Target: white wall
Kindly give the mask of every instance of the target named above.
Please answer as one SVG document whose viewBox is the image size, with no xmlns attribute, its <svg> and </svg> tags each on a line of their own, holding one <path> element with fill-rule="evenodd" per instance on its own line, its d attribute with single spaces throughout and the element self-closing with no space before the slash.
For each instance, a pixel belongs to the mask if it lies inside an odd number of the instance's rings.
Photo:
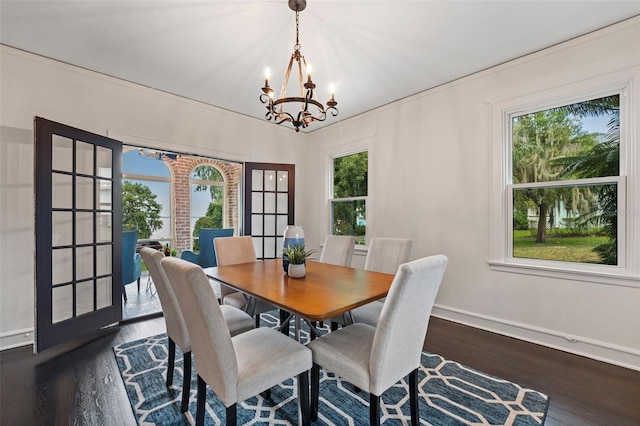
<svg viewBox="0 0 640 426">
<path fill-rule="evenodd" d="M 38 116 L 103 135 L 114 135 L 121 140 L 146 146 L 245 161 L 297 163 L 296 150 L 300 145 L 300 139 L 309 137 L 278 126 L 237 114 L 53 61 L 0 45 L 0 87 L 1 93 L 0 114 L 0 349 L 33 342 L 34 319 L 34 284 L 33 119 Z"/>
<path fill-rule="evenodd" d="M 433 311 L 438 316 L 640 370 L 640 281 L 638 277 L 627 286 L 621 286 L 493 271 L 488 264 L 490 253 L 492 118 L 491 103 L 534 93 L 625 69 L 640 77 L 640 19 L 635 19 L 564 44 L 459 80 L 314 132 L 305 161 L 309 175 L 305 181 L 304 224 L 308 239 L 322 241 L 326 229 L 315 229 L 309 224 L 328 223 L 329 207 L 323 194 L 325 182 L 322 166 L 311 160 L 332 151 L 349 148 L 363 140 L 369 144 L 370 166 L 370 200 L 366 209 L 373 219 L 368 224 L 368 236 L 394 236 L 414 239 L 413 258 L 442 253 L 450 257 L 450 262 Z M 636 198 L 640 187 L 636 164 L 635 178 Z M 636 127 L 633 143 L 637 151 L 639 131 Z M 639 239 L 637 230 L 629 238 Z"/>
<path fill-rule="evenodd" d="M 520 59 L 304 135 L 255 120 L 7 48 L 1 47 L 0 189 L 0 348 L 32 342 L 33 312 L 33 178 L 32 119 L 36 115 L 101 134 L 112 132 L 131 136 L 132 141 L 150 140 L 150 146 L 219 156 L 230 159 L 297 163 L 296 222 L 304 227 L 309 246 L 319 246 L 328 231 L 325 163 L 329 153 L 368 146 L 371 163 L 368 236 L 394 236 L 414 239 L 414 258 L 440 253 L 448 254 L 450 263 L 436 303 L 436 315 L 640 370 L 640 287 L 625 287 L 491 271 L 487 262 L 490 258 L 491 102 L 528 94 L 620 69 L 640 66 L 640 18 Z M 362 266 L 362 259 L 357 256 L 353 265 Z"/>
</svg>

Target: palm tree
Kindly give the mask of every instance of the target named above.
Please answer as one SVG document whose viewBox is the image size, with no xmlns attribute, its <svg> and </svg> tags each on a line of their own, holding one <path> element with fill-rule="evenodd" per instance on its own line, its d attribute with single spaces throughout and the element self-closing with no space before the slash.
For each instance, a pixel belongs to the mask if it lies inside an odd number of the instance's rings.
<svg viewBox="0 0 640 426">
<path fill-rule="evenodd" d="M 567 109 L 550 109 L 515 117 L 513 121 L 513 134 L 512 138 L 513 154 L 512 178 L 514 183 L 527 183 L 556 181 L 564 167 L 554 163 L 555 159 L 561 156 L 576 154 L 587 149 L 595 144 L 595 140 L 581 129 L 581 124 Z M 538 188 L 515 191 L 514 200 L 517 209 L 524 210 L 535 206 L 538 214 L 538 220 L 536 238 L 537 243 L 546 243 L 547 220 L 554 207 L 563 199 L 570 200 L 573 195 L 570 189 L 558 188 L 551 190 Z"/>
<path fill-rule="evenodd" d="M 606 134 L 603 140 L 588 151 L 577 155 L 559 158 L 553 161 L 554 165 L 562 166 L 561 177 L 578 179 L 619 175 L 619 127 L 620 123 L 619 106 L 619 94 L 558 108 L 580 117 L 609 115 Z M 601 224 L 604 232 L 608 237 L 609 241 L 594 248 L 605 264 L 617 264 L 617 188 L 613 185 L 604 185 L 596 187 L 597 205 L 595 211 L 585 216 L 585 222 Z"/>
</svg>

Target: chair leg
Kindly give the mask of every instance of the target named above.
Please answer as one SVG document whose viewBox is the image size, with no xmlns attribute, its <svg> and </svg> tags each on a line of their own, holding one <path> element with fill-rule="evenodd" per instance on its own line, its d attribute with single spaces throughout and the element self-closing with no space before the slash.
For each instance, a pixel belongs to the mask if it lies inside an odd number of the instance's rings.
<svg viewBox="0 0 640 426">
<path fill-rule="evenodd" d="M 337 331 L 338 329 L 339 324 L 336 322 L 332 321 L 331 323 L 330 330 L 333 331 Z"/>
<path fill-rule="evenodd" d="M 128 298 L 127 299 L 126 288 L 127 287 L 123 286 L 123 296 L 124 302 L 127 302 Z"/>
<path fill-rule="evenodd" d="M 256 314 L 255 317 L 255 327 L 258 328 L 260 327 L 260 314 Z"/>
<path fill-rule="evenodd" d="M 197 379 L 198 379 L 197 388 L 197 397 L 196 420 L 196 426 L 203 426 L 204 424 L 205 405 L 206 399 L 206 384 L 202 378 L 198 374 Z"/>
<path fill-rule="evenodd" d="M 314 363 L 311 370 L 311 399 L 310 403 L 311 407 L 311 421 L 316 421 L 318 417 L 319 403 L 319 384 L 320 370 L 320 366 Z"/>
<path fill-rule="evenodd" d="M 182 394 L 181 413 L 188 411 L 190 393 L 191 379 L 191 374 L 192 366 L 191 368 L 192 360 L 192 356 L 191 351 L 183 354 L 183 381 Z"/>
<path fill-rule="evenodd" d="M 419 425 L 419 415 L 418 392 L 417 388 L 418 384 L 418 369 L 414 369 L 409 375 L 409 386 L 410 402 L 411 424 L 414 426 Z"/>
<path fill-rule="evenodd" d="M 137 284 L 138 294 L 140 291 L 140 282 L 141 278 L 139 276 L 137 280 Z"/>
<path fill-rule="evenodd" d="M 236 426 L 237 420 L 237 404 L 234 404 L 229 407 L 227 407 L 226 412 L 226 425 L 229 426 Z"/>
<path fill-rule="evenodd" d="M 174 341 L 168 336 L 168 359 L 167 374 L 166 385 L 168 388 L 172 384 L 175 365 L 175 348 L 176 346 Z"/>
<path fill-rule="evenodd" d="M 372 393 L 370 393 L 370 426 L 380 426 L 380 413 L 379 415 L 380 407 L 380 396 L 375 395 Z"/>
<path fill-rule="evenodd" d="M 309 395 L 309 381 L 308 370 L 298 375 L 298 394 L 299 406 L 301 414 L 303 426 L 310 426 L 310 418 Z"/>
</svg>

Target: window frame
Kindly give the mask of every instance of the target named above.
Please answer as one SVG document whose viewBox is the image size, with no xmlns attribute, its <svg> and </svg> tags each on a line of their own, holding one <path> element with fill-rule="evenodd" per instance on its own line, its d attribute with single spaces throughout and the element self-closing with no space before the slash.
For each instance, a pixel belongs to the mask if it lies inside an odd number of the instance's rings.
<svg viewBox="0 0 640 426">
<path fill-rule="evenodd" d="M 640 184 L 638 180 L 638 149 L 633 149 L 637 120 L 634 115 L 637 110 L 638 94 L 637 76 L 630 69 L 595 78 L 497 102 L 491 104 L 492 136 L 490 240 L 490 257 L 488 264 L 492 270 L 514 273 L 635 287 L 640 287 L 640 249 L 637 219 L 631 212 L 638 211 Z M 520 184 L 512 184 L 512 117 L 615 94 L 620 95 L 620 163 L 618 176 Z M 513 190 L 518 188 L 566 186 L 603 184 L 616 182 L 618 190 L 618 211 L 624 213 L 618 215 L 618 265 L 593 264 L 513 257 Z"/>
<path fill-rule="evenodd" d="M 324 195 L 322 202 L 325 207 L 322 213 L 326 227 L 326 235 L 333 235 L 332 213 L 333 189 L 333 171 L 334 159 L 362 152 L 367 152 L 368 161 L 367 170 L 368 175 L 367 188 L 367 195 L 365 201 L 366 210 L 365 219 L 366 223 L 364 245 L 355 244 L 354 248 L 355 251 L 367 249 L 370 235 L 373 235 L 374 215 L 371 209 L 374 196 L 374 182 L 372 178 L 373 148 L 375 136 L 370 135 L 363 138 L 350 141 L 346 143 L 340 143 L 331 147 L 324 147 L 322 150 L 324 161 L 323 169 Z M 338 200 L 348 200 L 346 199 L 335 199 Z M 322 239 L 324 242 L 324 235 Z"/>
<path fill-rule="evenodd" d="M 548 188 L 582 186 L 593 186 L 609 184 L 615 184 L 617 189 L 617 205 L 619 211 L 626 211 L 626 176 L 608 176 L 610 177 L 592 178 L 529 183 L 511 184 L 507 184 L 506 193 L 507 200 L 506 205 L 511 207 L 507 213 L 507 224 L 513 223 L 513 191 L 516 189 L 531 188 Z M 510 263 L 518 263 L 536 265 L 543 261 L 546 264 L 562 267 L 566 265 L 580 265 L 580 269 L 597 272 L 606 269 L 617 270 L 626 268 L 626 257 L 624 254 L 624 247 L 626 247 L 626 222 L 622 216 L 618 214 L 617 219 L 617 227 L 618 265 L 613 265 L 593 264 L 576 262 L 558 261 L 543 259 L 513 257 L 513 226 L 507 226 L 506 249 L 507 250 L 506 257 Z"/>
</svg>

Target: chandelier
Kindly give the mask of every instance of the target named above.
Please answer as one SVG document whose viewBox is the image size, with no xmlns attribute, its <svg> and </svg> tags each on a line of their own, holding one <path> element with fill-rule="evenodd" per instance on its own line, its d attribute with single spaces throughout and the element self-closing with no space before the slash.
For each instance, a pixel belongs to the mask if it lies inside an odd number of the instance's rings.
<svg viewBox="0 0 640 426">
<path fill-rule="evenodd" d="M 327 102 L 326 110 L 323 104 L 313 98 L 316 85 L 312 80 L 311 75 L 312 68 L 307 63 L 300 50 L 301 46 L 299 42 L 299 12 L 306 8 L 306 0 L 288 0 L 289 7 L 296 13 L 296 43 L 287 67 L 283 84 L 278 98 L 274 100 L 274 91 L 269 85 L 270 71 L 267 67 L 265 74 L 265 85 L 260 96 L 260 101 L 266 105 L 267 112 L 265 116 L 265 120 L 272 121 L 278 124 L 291 123 L 298 133 L 301 127 L 306 128 L 312 121 L 324 121 L 329 110 L 334 117 L 338 115 L 337 103 L 334 98 L 334 88 L 330 87 L 331 97 Z M 290 75 L 294 62 L 298 72 L 300 96 L 291 96 L 287 97 L 286 92 Z M 304 82 L 303 73 L 303 65 L 307 72 L 307 78 Z M 286 110 L 290 108 L 291 112 Z"/>
</svg>

